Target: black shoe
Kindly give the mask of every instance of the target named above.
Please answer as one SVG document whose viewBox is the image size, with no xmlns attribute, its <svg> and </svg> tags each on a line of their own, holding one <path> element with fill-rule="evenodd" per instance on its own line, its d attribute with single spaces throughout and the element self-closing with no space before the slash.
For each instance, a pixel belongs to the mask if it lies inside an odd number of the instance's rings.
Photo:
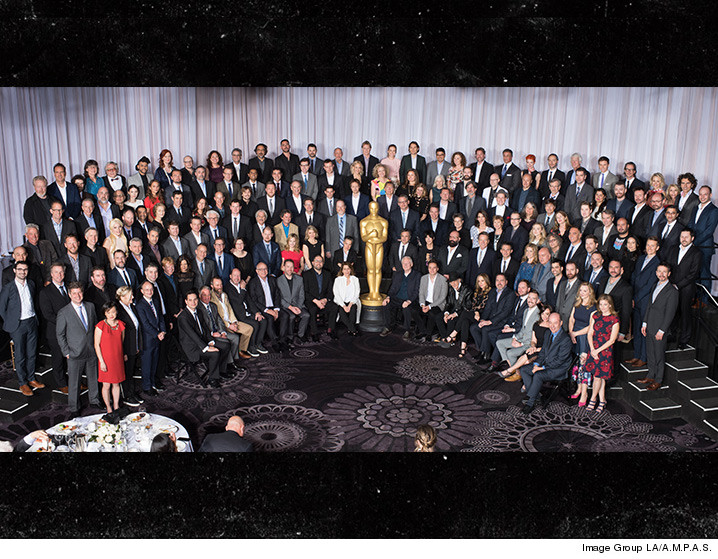
<svg viewBox="0 0 718 559">
<path fill-rule="evenodd" d="M 384 328 L 380 334 L 381 337 L 384 337 L 390 334 L 391 331 L 387 328 Z"/>
<path fill-rule="evenodd" d="M 679 343 L 677 347 L 678 347 L 679 350 L 684 350 L 688 348 L 688 344 L 686 343 Z"/>
<path fill-rule="evenodd" d="M 144 402 L 144 400 L 142 396 L 142 392 L 135 394 L 134 398 L 137 402 L 142 403 Z"/>
<path fill-rule="evenodd" d="M 253 347 L 249 347 L 246 351 L 252 357 L 257 357 L 259 356 L 259 352 Z"/>
<path fill-rule="evenodd" d="M 234 374 L 229 372 L 223 372 L 225 373 L 220 373 L 219 376 L 223 379 L 230 379 L 234 377 Z"/>
<path fill-rule="evenodd" d="M 138 399 L 140 403 L 144 403 L 146 399 L 149 399 L 153 397 L 152 393 L 151 395 L 152 389 L 148 390 L 150 391 L 140 391 L 138 394 Z"/>
<path fill-rule="evenodd" d="M 130 397 L 124 400 L 124 404 L 127 406 L 133 407 L 137 407 L 139 406 L 141 402 L 137 400 L 137 398 L 133 396 Z"/>
<path fill-rule="evenodd" d="M 268 352 L 268 350 L 261 344 L 255 347 L 256 351 L 260 354 L 267 354 Z"/>
<path fill-rule="evenodd" d="M 535 406 L 534 405 L 530 405 L 527 403 L 522 407 L 521 412 L 524 414 L 528 414 L 532 413 L 535 408 Z"/>
<path fill-rule="evenodd" d="M 412 336 L 411 332 L 410 330 L 406 330 L 402 336 L 403 339 L 406 340 L 410 339 Z"/>
<path fill-rule="evenodd" d="M 209 382 L 209 386 L 216 389 L 221 388 L 221 385 L 219 380 L 212 380 L 210 381 Z"/>
<path fill-rule="evenodd" d="M 165 388 L 164 384 L 159 380 L 156 380 L 155 384 L 152 387 L 159 391 L 162 392 Z"/>
</svg>

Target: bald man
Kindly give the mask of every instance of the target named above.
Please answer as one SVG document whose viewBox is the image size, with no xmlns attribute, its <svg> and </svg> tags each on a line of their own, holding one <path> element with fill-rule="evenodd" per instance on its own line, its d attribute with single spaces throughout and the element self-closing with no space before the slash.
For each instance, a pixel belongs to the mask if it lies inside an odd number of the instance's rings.
<svg viewBox="0 0 718 559">
<path fill-rule="evenodd" d="M 245 429 L 245 425 L 243 421 L 240 417 L 235 415 L 229 418 L 225 427 L 225 432 L 208 434 L 205 438 L 198 452 L 252 452 L 252 444 L 243 438 Z"/>
</svg>

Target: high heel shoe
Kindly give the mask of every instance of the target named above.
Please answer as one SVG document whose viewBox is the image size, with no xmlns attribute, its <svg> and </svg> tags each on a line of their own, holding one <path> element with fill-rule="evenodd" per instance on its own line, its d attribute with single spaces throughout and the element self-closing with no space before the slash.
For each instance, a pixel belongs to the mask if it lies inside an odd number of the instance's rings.
<svg viewBox="0 0 718 559">
<path fill-rule="evenodd" d="M 458 355 L 458 358 L 463 358 L 466 354 L 467 346 L 462 346 Z"/>
<path fill-rule="evenodd" d="M 589 402 L 587 407 L 586 408 L 587 411 L 592 411 L 595 409 L 597 402 L 596 400 L 591 399 Z"/>
<path fill-rule="evenodd" d="M 576 399 L 580 397 L 580 392 L 575 394 L 574 394 L 569 397 L 572 399 Z M 584 404 L 585 406 L 585 401 Z"/>
<path fill-rule="evenodd" d="M 600 402 L 599 402 L 598 406 L 595 411 L 598 413 L 602 413 L 605 409 L 607 403 L 606 401 L 602 401 Z"/>
</svg>

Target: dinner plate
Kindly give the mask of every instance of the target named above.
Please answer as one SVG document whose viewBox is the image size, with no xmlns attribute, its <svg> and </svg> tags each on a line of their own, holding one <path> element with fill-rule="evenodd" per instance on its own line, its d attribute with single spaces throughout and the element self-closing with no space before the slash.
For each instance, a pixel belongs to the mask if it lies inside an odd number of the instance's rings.
<svg viewBox="0 0 718 559">
<path fill-rule="evenodd" d="M 55 445 L 51 442 L 46 446 L 41 442 L 36 440 L 26 452 L 42 452 L 44 453 L 49 452 L 53 452 L 55 449 Z"/>
<path fill-rule="evenodd" d="M 156 426 L 159 432 L 162 433 L 175 433 L 178 431 L 178 427 L 175 425 L 171 424 L 167 424 L 167 425 Z"/>
<path fill-rule="evenodd" d="M 176 445 L 178 453 L 179 452 L 183 452 L 186 448 L 186 443 L 182 441 L 176 441 Z"/>
<path fill-rule="evenodd" d="M 74 421 L 68 421 L 59 424 L 49 429 L 48 428 L 48 433 L 55 434 L 69 434 L 77 430 L 80 426 L 78 422 Z"/>
<path fill-rule="evenodd" d="M 149 418 L 149 414 L 145 412 L 134 412 L 136 413 L 129 414 L 126 418 L 126 420 L 131 422 L 132 423 L 136 423 L 145 420 Z"/>
</svg>

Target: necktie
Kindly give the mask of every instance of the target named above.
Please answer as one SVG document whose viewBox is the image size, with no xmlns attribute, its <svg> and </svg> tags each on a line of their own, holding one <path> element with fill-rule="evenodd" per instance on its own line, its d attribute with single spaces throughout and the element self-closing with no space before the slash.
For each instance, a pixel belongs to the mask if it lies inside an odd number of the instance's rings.
<svg viewBox="0 0 718 559">
<path fill-rule="evenodd" d="M 591 275 L 590 279 L 590 283 L 593 283 L 597 274 L 598 273 L 594 270 Z"/>
<path fill-rule="evenodd" d="M 231 200 L 233 196 L 231 181 L 227 183 L 227 188 L 229 195 L 229 199 Z"/>
<path fill-rule="evenodd" d="M 67 292 L 65 288 L 64 284 L 60 286 L 60 291 L 65 298 L 67 298 L 68 297 Z"/>
<path fill-rule="evenodd" d="M 587 254 L 587 256 L 584 264 L 584 268 L 588 268 L 590 263 L 591 255 L 592 254 Z"/>
<path fill-rule="evenodd" d="M 502 268 L 501 270 L 503 275 L 506 271 L 507 265 L 507 261 L 502 259 Z"/>
<path fill-rule="evenodd" d="M 193 313 L 193 314 L 195 322 L 196 322 L 198 327 L 201 334 L 203 334 L 203 332 L 200 321 L 199 320 L 196 312 Z"/>
<path fill-rule="evenodd" d="M 402 260 L 405 255 L 406 249 L 406 245 L 402 244 L 401 246 L 400 253 L 400 261 Z"/>
<path fill-rule="evenodd" d="M 667 224 L 664 229 L 662 237 L 662 239 L 665 239 L 668 235 L 670 231 L 670 224 Z"/>
<path fill-rule="evenodd" d="M 407 217 L 406 212 L 402 211 L 402 225 L 405 229 L 406 225 L 406 221 Z"/>
<path fill-rule="evenodd" d="M 85 315 L 84 307 L 80 305 L 79 310 L 79 315 L 83 326 L 86 332 L 88 331 L 88 324 Z"/>
<path fill-rule="evenodd" d="M 484 256 L 484 250 L 482 249 L 480 249 L 478 253 L 479 258 L 478 259 L 478 266 L 480 267 L 482 263 Z"/>
<path fill-rule="evenodd" d="M 236 239 L 238 235 L 239 222 L 239 218 L 238 217 L 234 217 L 233 233 L 233 237 Z"/>
<path fill-rule="evenodd" d="M 183 216 L 182 215 L 182 211 L 181 206 L 177 208 L 177 212 L 179 217 Z"/>
<path fill-rule="evenodd" d="M 547 214 L 545 222 L 545 227 L 548 228 L 549 226 L 550 220 L 552 219 Z"/>
<path fill-rule="evenodd" d="M 254 197 L 256 197 L 256 183 L 251 183 L 251 187 L 252 191 Z"/>
<path fill-rule="evenodd" d="M 270 216 L 273 216 L 274 210 L 274 201 L 273 197 L 271 198 L 269 198 L 269 210 Z"/>
<path fill-rule="evenodd" d="M 269 243 L 265 243 L 266 252 L 271 260 L 271 246 Z"/>
<path fill-rule="evenodd" d="M 204 263 L 202 262 L 200 262 L 199 267 L 201 276 L 204 276 Z"/>
<path fill-rule="evenodd" d="M 213 332 L 218 330 L 210 305 L 207 305 L 206 307 L 210 320 L 211 327 Z"/>
<path fill-rule="evenodd" d="M 580 194 L 581 188 L 582 187 L 577 184 L 576 187 L 576 197 L 578 200 L 578 198 Z"/>
<path fill-rule="evenodd" d="M 569 250 L 567 255 L 566 262 L 570 261 L 575 251 L 575 247 L 572 245 Z"/>
<path fill-rule="evenodd" d="M 308 220 L 308 225 L 312 225 L 313 216 L 311 215 L 309 215 Z"/>
<path fill-rule="evenodd" d="M 131 285 L 128 274 L 127 274 L 126 270 L 122 269 L 122 274 L 126 283 L 126 286 L 130 286 Z"/>
<path fill-rule="evenodd" d="M 474 198 L 472 197 L 468 197 L 467 202 L 467 217 L 471 216 L 474 200 Z"/>
<path fill-rule="evenodd" d="M 223 269 L 222 260 L 222 256 L 219 256 L 218 259 L 218 267 L 220 270 Z"/>
<path fill-rule="evenodd" d="M 344 216 L 339 217 L 339 247 L 342 248 L 343 246 L 345 232 L 344 225 Z"/>
<path fill-rule="evenodd" d="M 213 231 L 213 240 L 216 240 L 218 237 L 218 231 L 219 230 L 215 229 Z"/>
<path fill-rule="evenodd" d="M 330 216 L 333 215 L 333 202 L 334 202 L 333 198 L 328 200 L 329 204 L 329 212 Z"/>
<path fill-rule="evenodd" d="M 605 177 L 605 175 L 603 174 L 601 175 L 600 188 L 603 188 Z"/>
<path fill-rule="evenodd" d="M 505 164 L 502 171 L 502 177 L 503 179 L 507 171 L 508 166 L 509 165 Z"/>
<path fill-rule="evenodd" d="M 307 175 L 303 175 L 304 187 L 304 191 L 306 194 L 307 190 Z"/>
<path fill-rule="evenodd" d="M 550 183 L 552 181 L 554 173 L 554 171 L 550 171 L 549 174 L 548 179 L 548 183 Z"/>
<path fill-rule="evenodd" d="M 148 179 L 146 175 L 140 175 L 141 179 L 145 192 L 148 190 Z"/>
<path fill-rule="evenodd" d="M 148 302 L 151 309 L 156 319 L 157 317 L 157 313 L 154 305 L 152 300 L 150 299 Z"/>
</svg>

